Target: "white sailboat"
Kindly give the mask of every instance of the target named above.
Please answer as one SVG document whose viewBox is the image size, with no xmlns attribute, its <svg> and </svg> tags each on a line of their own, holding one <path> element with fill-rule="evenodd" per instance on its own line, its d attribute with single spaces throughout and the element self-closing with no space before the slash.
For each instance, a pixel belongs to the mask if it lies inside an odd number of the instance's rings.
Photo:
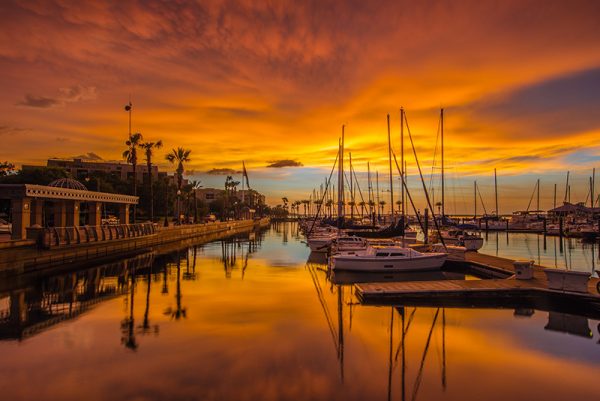
<svg viewBox="0 0 600 401">
<path fill-rule="evenodd" d="M 373 272 L 433 270 L 441 268 L 447 257 L 447 253 L 421 253 L 413 249 L 394 246 L 386 246 L 382 247 L 370 246 L 361 251 L 342 252 L 331 257 L 330 262 L 332 270 L 341 270 Z"/>
</svg>

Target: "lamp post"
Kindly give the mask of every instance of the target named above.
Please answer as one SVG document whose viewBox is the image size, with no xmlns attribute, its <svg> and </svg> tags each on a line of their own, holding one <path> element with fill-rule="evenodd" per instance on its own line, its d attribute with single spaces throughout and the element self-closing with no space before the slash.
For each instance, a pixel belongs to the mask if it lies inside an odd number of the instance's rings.
<svg viewBox="0 0 600 401">
<path fill-rule="evenodd" d="M 180 207 L 180 199 L 181 191 L 179 188 L 177 191 L 176 205 L 177 215 L 177 225 L 179 225 L 181 224 Z"/>
</svg>

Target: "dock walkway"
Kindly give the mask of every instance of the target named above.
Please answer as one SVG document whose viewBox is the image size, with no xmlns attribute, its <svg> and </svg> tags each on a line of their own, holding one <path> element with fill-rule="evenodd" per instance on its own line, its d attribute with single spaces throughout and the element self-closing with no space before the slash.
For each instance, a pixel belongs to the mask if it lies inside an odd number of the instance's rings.
<svg viewBox="0 0 600 401">
<path fill-rule="evenodd" d="M 494 277 L 505 277 L 479 280 L 451 280 L 403 282 L 369 283 L 355 284 L 357 297 L 364 303 L 378 305 L 403 304 L 421 304 L 436 305 L 445 304 L 475 306 L 481 304 L 508 305 L 514 304 L 510 300 L 538 299 L 542 297 L 551 298 L 555 301 L 575 301 L 579 304 L 585 303 L 600 311 L 600 295 L 596 288 L 599 278 L 592 278 L 588 281 L 588 293 L 580 293 L 548 289 L 548 282 L 542 266 L 534 265 L 534 278 L 527 280 L 518 280 L 511 277 L 514 273 L 513 260 L 477 253 L 467 253 L 466 262 L 477 271 L 484 271 Z"/>
</svg>

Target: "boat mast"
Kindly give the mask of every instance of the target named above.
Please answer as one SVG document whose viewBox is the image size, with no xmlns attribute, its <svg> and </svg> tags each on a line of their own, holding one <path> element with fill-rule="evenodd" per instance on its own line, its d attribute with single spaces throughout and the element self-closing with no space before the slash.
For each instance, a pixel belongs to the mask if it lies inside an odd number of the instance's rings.
<svg viewBox="0 0 600 401">
<path fill-rule="evenodd" d="M 496 213 L 496 217 L 499 218 L 498 200 L 497 181 L 497 172 L 495 167 L 494 171 L 494 175 L 495 191 L 495 201 Z"/>
<path fill-rule="evenodd" d="M 406 209 L 405 208 L 405 172 L 404 149 L 404 112 L 403 108 L 400 109 L 401 125 L 400 135 L 401 141 L 401 171 L 400 173 L 403 178 L 401 188 L 401 201 L 402 215 L 404 219 Z"/>
<path fill-rule="evenodd" d="M 394 207 L 393 184 L 392 162 L 391 147 L 391 143 L 390 120 L 390 116 L 391 115 L 387 114 L 387 121 L 388 143 L 388 148 L 389 170 L 390 195 L 390 205 L 391 221 L 394 221 Z"/>
<path fill-rule="evenodd" d="M 350 204 L 351 209 L 350 212 L 352 221 L 354 218 L 354 193 L 353 186 L 352 165 L 352 159 L 351 152 L 349 152 L 349 159 L 350 179 L 350 188 L 351 206 Z"/>
<path fill-rule="evenodd" d="M 554 210 L 556 207 L 557 191 L 557 185 L 555 182 L 554 186 L 554 190 L 553 205 Z"/>
<path fill-rule="evenodd" d="M 441 134 L 441 215 L 442 225 L 445 221 L 445 188 L 444 165 L 444 110 L 442 107 L 440 116 Z"/>
<path fill-rule="evenodd" d="M 540 180 L 538 177 L 537 184 L 537 213 L 539 216 L 540 210 Z"/>
<path fill-rule="evenodd" d="M 478 182 L 474 181 L 474 219 L 478 218 L 477 217 L 477 183 Z"/>
<path fill-rule="evenodd" d="M 371 178 L 370 167 L 370 163 L 368 160 L 367 164 L 368 170 L 367 182 L 368 186 L 368 197 L 369 205 L 370 220 L 372 220 L 373 211 L 372 202 L 372 187 Z"/>
<path fill-rule="evenodd" d="M 595 204 L 595 197 L 594 199 L 595 193 L 595 168 L 593 168 L 592 180 L 591 193 L 591 207 L 593 208 Z"/>
<path fill-rule="evenodd" d="M 377 213 L 378 219 L 379 221 L 380 213 L 380 198 L 379 185 L 378 172 L 376 169 L 376 199 L 377 203 L 376 208 L 377 206 Z"/>
<path fill-rule="evenodd" d="M 343 166 L 344 146 L 344 142 L 345 124 L 342 127 L 342 136 L 340 142 L 339 154 L 338 175 L 338 228 L 341 228 L 343 224 L 344 214 L 344 185 Z"/>
<path fill-rule="evenodd" d="M 565 194 L 564 198 L 563 203 L 567 202 L 567 197 L 569 193 L 569 176 L 570 172 L 568 171 L 567 173 L 565 189 Z"/>
</svg>

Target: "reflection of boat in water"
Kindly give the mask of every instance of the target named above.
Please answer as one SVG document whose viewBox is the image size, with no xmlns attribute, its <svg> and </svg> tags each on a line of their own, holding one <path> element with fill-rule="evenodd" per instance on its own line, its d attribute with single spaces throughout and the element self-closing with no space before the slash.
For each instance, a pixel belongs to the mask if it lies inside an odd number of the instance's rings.
<svg viewBox="0 0 600 401">
<path fill-rule="evenodd" d="M 450 229 L 452 230 L 442 231 L 442 237 L 445 243 L 450 245 L 454 245 L 463 246 L 469 251 L 477 251 L 482 247 L 484 243 L 483 239 L 480 235 L 475 233 L 470 233 L 462 230 L 458 230 Z"/>
<path fill-rule="evenodd" d="M 347 271 L 339 270 L 332 270 L 329 279 L 333 284 L 348 284 L 363 283 L 386 282 L 426 281 L 446 280 L 455 279 L 464 279 L 464 274 L 456 273 L 444 272 L 440 270 L 436 271 L 395 272 L 380 272 L 376 273 Z"/>
<path fill-rule="evenodd" d="M 391 246 L 386 247 L 368 247 L 365 251 L 347 252 L 334 255 L 331 259 L 331 268 L 335 270 L 345 270 L 372 272 L 405 271 L 434 270 L 441 268 L 447 257 L 447 253 L 422 253 L 410 248 L 406 248 Z"/>
<path fill-rule="evenodd" d="M 414 323 L 417 307 L 407 311 L 405 307 L 391 307 L 390 312 L 388 372 L 387 379 L 387 399 L 392 400 L 394 372 L 399 366 L 401 370 L 401 400 L 406 400 L 408 395 L 413 401 L 417 398 L 423 375 L 428 352 L 432 342 L 436 342 L 436 336 L 433 335 L 441 316 L 442 323 L 441 330 L 441 348 L 442 352 L 441 369 L 441 376 L 442 389 L 446 388 L 445 310 L 441 308 L 436 309 L 428 334 L 425 340 L 425 345 L 412 389 L 412 394 L 407 394 L 407 355 L 406 344 L 405 340 L 411 326 Z M 381 275 L 373 274 L 357 274 L 349 272 L 333 272 L 329 279 L 333 285 L 329 286 L 322 284 L 317 270 L 313 264 L 307 264 L 317 295 L 325 317 L 338 359 L 340 372 L 340 381 L 344 383 L 345 339 L 352 330 L 353 310 L 357 303 L 347 299 L 346 295 L 352 296 L 352 291 L 344 291 L 346 282 L 338 281 L 332 277 L 343 277 L 350 285 L 352 276 L 361 277 L 381 277 Z M 392 276 L 405 280 L 416 279 L 424 280 L 428 279 L 432 280 L 443 279 L 444 273 L 440 272 L 397 273 Z M 330 309 L 326 292 L 328 287 L 336 303 L 337 320 L 335 314 Z M 400 329 L 400 338 L 399 343 L 395 343 L 395 337 L 396 329 Z M 395 315 L 399 315 L 399 319 L 395 321 Z M 321 277 L 325 277 L 324 271 Z"/>
<path fill-rule="evenodd" d="M 318 252 L 311 252 L 307 260 L 307 263 L 312 264 L 319 265 L 323 265 L 326 269 L 327 265 L 327 255 L 326 253 Z"/>
</svg>

